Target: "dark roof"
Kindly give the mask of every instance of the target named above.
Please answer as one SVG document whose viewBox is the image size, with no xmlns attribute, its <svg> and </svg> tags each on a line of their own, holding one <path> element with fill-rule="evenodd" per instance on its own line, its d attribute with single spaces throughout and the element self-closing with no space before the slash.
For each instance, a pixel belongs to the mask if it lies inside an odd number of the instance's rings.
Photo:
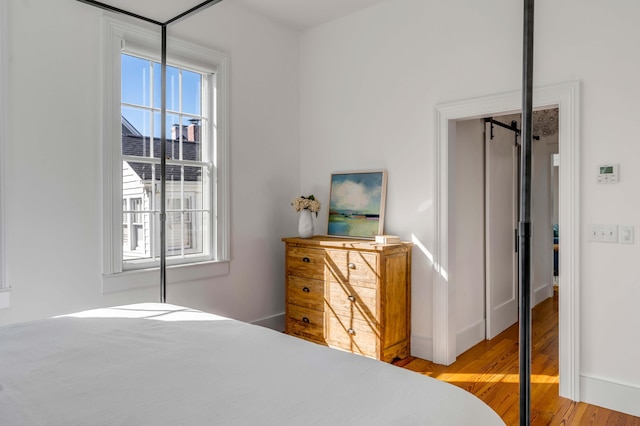
<svg viewBox="0 0 640 426">
<path fill-rule="evenodd" d="M 122 117 L 122 135 L 131 136 L 142 136 L 140 132 L 123 116 Z"/>
<path fill-rule="evenodd" d="M 142 158 L 149 157 L 150 149 L 150 138 L 142 136 L 133 135 L 129 132 L 123 133 L 122 140 L 122 154 L 129 156 L 138 156 Z M 201 161 L 201 144 L 198 142 L 189 142 L 183 141 L 183 160 L 188 160 Z M 128 164 L 142 180 L 151 180 L 151 164 L 130 161 Z M 179 159 L 180 142 L 175 140 L 166 140 L 166 149 L 167 159 Z M 184 166 L 184 181 L 201 181 L 201 167 Z M 181 166 L 171 165 L 166 165 L 166 181 L 173 181 L 181 179 Z M 159 138 L 154 138 L 153 145 L 154 158 L 160 158 L 161 142 Z M 160 167 L 158 166 L 155 171 L 155 180 L 160 180 Z"/>
</svg>

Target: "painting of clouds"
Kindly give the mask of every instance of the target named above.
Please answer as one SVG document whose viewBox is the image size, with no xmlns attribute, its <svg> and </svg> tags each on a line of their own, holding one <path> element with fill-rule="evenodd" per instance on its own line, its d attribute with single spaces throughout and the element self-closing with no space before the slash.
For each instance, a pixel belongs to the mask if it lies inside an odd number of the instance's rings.
<svg viewBox="0 0 640 426">
<path fill-rule="evenodd" d="M 328 226 L 328 235 L 367 238 L 372 238 L 383 233 L 383 225 L 386 188 L 386 171 L 377 171 L 373 172 L 353 173 L 331 174 L 330 203 Z"/>
</svg>

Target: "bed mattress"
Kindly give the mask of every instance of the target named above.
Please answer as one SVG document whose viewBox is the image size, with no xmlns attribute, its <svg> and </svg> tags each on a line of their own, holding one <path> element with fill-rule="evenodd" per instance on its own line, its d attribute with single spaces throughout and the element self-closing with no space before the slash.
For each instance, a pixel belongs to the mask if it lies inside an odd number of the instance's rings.
<svg viewBox="0 0 640 426">
<path fill-rule="evenodd" d="M 454 386 L 389 364 L 315 344 L 261 327 L 175 305 L 150 303 L 92 310 L 43 320 L 0 327 L 0 425 L 297 425 L 500 425 L 504 423 L 488 406 L 471 394 Z"/>
</svg>

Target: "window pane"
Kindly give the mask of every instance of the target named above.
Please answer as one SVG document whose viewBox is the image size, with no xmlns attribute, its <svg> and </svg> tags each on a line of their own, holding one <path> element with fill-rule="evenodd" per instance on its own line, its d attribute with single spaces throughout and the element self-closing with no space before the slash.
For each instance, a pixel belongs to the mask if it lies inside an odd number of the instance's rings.
<svg viewBox="0 0 640 426">
<path fill-rule="evenodd" d="M 183 70 L 182 73 L 182 112 L 184 113 L 196 115 L 201 115 L 201 98 L 202 76 L 201 74 Z"/>
<path fill-rule="evenodd" d="M 134 214 L 130 213 L 133 216 L 137 216 L 140 222 L 136 223 L 133 223 L 127 226 L 123 226 L 123 260 L 148 259 L 150 258 L 151 237 L 152 232 L 150 219 L 152 214 L 148 213 L 138 213 Z"/>
<path fill-rule="evenodd" d="M 123 213 L 123 217 L 122 221 L 123 227 L 123 247 L 128 247 L 129 241 L 128 219 L 128 215 L 126 212 L 128 207 L 127 206 L 127 200 L 123 199 L 122 209 Z"/>
<path fill-rule="evenodd" d="M 182 147 L 183 151 L 183 160 L 202 161 L 201 128 L 201 120 L 197 119 L 193 119 L 183 118 L 182 122 L 183 128 L 186 128 L 186 138 L 183 138 L 183 143 Z"/>
<path fill-rule="evenodd" d="M 133 198 L 130 200 L 131 204 L 130 208 L 132 212 L 131 215 L 131 222 L 133 225 L 142 224 L 143 222 L 143 215 L 139 212 L 143 210 L 143 202 L 142 198 Z"/>
<path fill-rule="evenodd" d="M 202 197 L 204 189 L 203 184 L 203 179 L 202 179 L 204 170 L 202 167 L 184 166 L 184 190 L 185 194 L 193 195 L 192 206 L 189 208 L 196 209 L 209 209 L 210 206 L 202 206 Z"/>
<path fill-rule="evenodd" d="M 177 257 L 183 255 L 203 254 L 203 229 L 205 217 L 205 213 L 201 212 L 186 212 L 167 213 L 167 231 L 166 235 L 167 241 L 167 250 L 166 252 L 168 257 Z"/>
<path fill-rule="evenodd" d="M 166 165 L 165 182 L 166 180 L 166 199 L 168 200 L 172 198 L 180 198 L 182 188 L 181 184 L 182 178 L 182 166 L 176 165 Z"/>
<path fill-rule="evenodd" d="M 121 89 L 122 102 L 150 107 L 150 89 L 151 85 L 150 80 L 150 68 L 151 64 L 150 61 L 124 54 L 121 54 L 121 68 L 122 72 Z"/>
<path fill-rule="evenodd" d="M 171 111 L 179 111 L 179 99 L 180 94 L 179 89 L 180 85 L 179 74 L 179 69 L 171 66 L 167 66 L 167 78 L 166 93 L 167 97 L 166 108 Z M 154 108 L 161 109 L 161 64 L 154 62 L 154 74 L 155 78 L 154 85 Z"/>
<path fill-rule="evenodd" d="M 207 213 L 201 212 L 187 212 L 185 215 L 185 221 L 188 225 L 190 232 L 190 236 L 189 245 L 184 247 L 187 254 L 199 254 L 203 253 L 204 242 L 203 239 L 203 232 L 206 215 L 208 217 Z"/>
<path fill-rule="evenodd" d="M 149 163 L 135 162 L 129 162 L 123 161 L 123 172 L 122 179 L 123 197 L 139 197 L 144 198 L 149 196 L 151 189 L 150 185 L 154 179 L 153 178 L 153 165 Z"/>
<path fill-rule="evenodd" d="M 167 255 L 178 255 L 182 254 L 182 249 L 183 245 L 182 242 L 183 238 L 182 213 L 167 213 L 166 229 L 167 227 L 166 236 L 166 251 Z"/>
<path fill-rule="evenodd" d="M 122 107 L 122 155 L 128 155 L 146 157 L 150 157 L 151 153 L 150 138 L 149 139 L 150 117 L 150 112 L 135 108 Z"/>
<path fill-rule="evenodd" d="M 179 125 L 180 121 L 178 116 L 173 114 L 167 114 L 166 121 L 166 136 L 167 142 L 166 149 L 167 159 L 180 159 L 179 143 L 180 131 L 184 132 L 186 129 L 181 129 Z M 154 123 L 155 141 L 154 145 L 156 149 L 154 152 L 154 158 L 160 158 L 161 118 L 161 113 L 154 113 Z"/>
</svg>

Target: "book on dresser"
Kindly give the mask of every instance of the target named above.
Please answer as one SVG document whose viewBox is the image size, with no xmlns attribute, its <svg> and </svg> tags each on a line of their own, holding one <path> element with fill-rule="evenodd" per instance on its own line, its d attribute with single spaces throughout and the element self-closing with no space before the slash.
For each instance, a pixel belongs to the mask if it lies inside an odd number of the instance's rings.
<svg viewBox="0 0 640 426">
<path fill-rule="evenodd" d="M 382 244 L 372 240 L 316 236 L 312 238 L 283 238 L 286 248 L 285 264 L 286 272 L 286 333 L 311 341 L 388 362 L 407 357 L 410 353 L 410 299 L 411 243 Z"/>
</svg>

